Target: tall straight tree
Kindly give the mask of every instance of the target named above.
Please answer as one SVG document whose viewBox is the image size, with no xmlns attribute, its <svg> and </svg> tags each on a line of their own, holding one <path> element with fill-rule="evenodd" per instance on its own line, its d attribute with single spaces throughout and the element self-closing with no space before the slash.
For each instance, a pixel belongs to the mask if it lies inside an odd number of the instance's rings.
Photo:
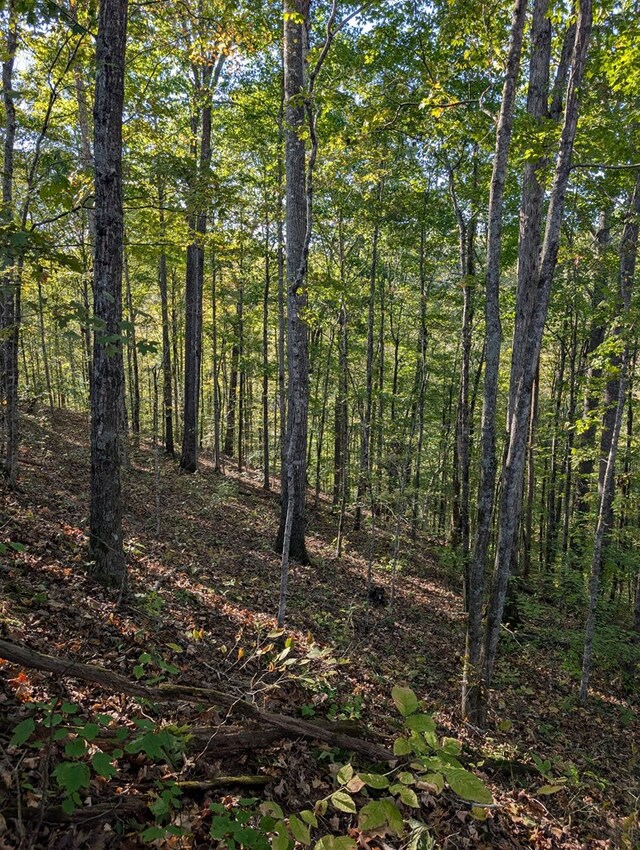
<svg viewBox="0 0 640 850">
<path fill-rule="evenodd" d="M 482 643 L 482 616 L 485 567 L 493 514 L 496 471 L 496 414 L 501 343 L 502 337 L 499 306 L 499 293 L 504 193 L 509 151 L 513 126 L 513 118 L 527 4 L 527 0 L 516 0 L 513 11 L 510 41 L 500 112 L 496 132 L 496 140 L 489 199 L 485 309 L 486 332 L 485 351 L 485 376 L 482 418 L 481 457 L 481 476 L 478 500 L 476 531 L 473 550 L 469 563 L 468 616 L 462 694 L 462 714 L 474 721 L 478 720 L 480 688 L 480 666 Z"/>
<path fill-rule="evenodd" d="M 123 258 L 122 127 L 127 16 L 127 0 L 101 0 L 96 48 L 96 81 L 94 111 L 95 215 L 94 277 L 93 282 L 95 331 L 94 336 L 91 390 L 91 475 L 90 550 L 95 578 L 108 584 L 123 586 L 127 577 L 122 537 L 122 511 L 119 442 L 119 406 L 124 378 L 121 353 L 121 309 Z"/>
<path fill-rule="evenodd" d="M 307 299 L 305 284 L 310 219 L 309 215 L 304 132 L 305 119 L 304 89 L 309 0 L 284 0 L 284 68 L 285 126 L 287 322 L 287 347 L 288 383 L 286 475 L 282 494 L 280 523 L 275 547 L 282 551 L 288 536 L 289 542 L 287 556 L 304 563 L 309 561 L 305 541 L 306 453 L 309 390 L 308 357 L 308 329 L 304 315 Z"/>
<path fill-rule="evenodd" d="M 498 537 L 491 594 L 487 610 L 483 657 L 482 683 L 479 706 L 480 721 L 485 721 L 488 692 L 491 684 L 512 559 L 517 549 L 526 453 L 533 390 L 558 254 L 564 206 L 571 168 L 571 161 L 578 120 L 581 84 L 584 73 L 592 22 L 592 0 L 580 0 L 574 45 L 564 116 L 539 263 L 528 278 L 519 280 L 518 287 L 526 287 L 531 293 L 527 299 L 532 305 L 524 332 L 526 340 L 522 349 L 522 368 L 517 375 L 512 372 L 512 381 L 516 380 L 516 386 L 509 396 L 513 398 L 508 424 L 507 449 L 503 463 L 498 522 Z"/>
<path fill-rule="evenodd" d="M 0 276 L 0 404 L 6 448 L 4 471 L 10 484 L 14 484 L 17 477 L 17 340 L 15 267 L 15 254 L 8 243 L 2 250 Z M 14 148 L 16 125 L 13 85 L 14 62 L 17 45 L 17 23 L 14 3 L 9 3 L 4 49 L 5 56 L 2 67 L 3 95 L 5 114 L 3 161 L 1 223 L 6 226 L 12 221 L 13 213 Z"/>
<path fill-rule="evenodd" d="M 590 597 L 585 635 L 581 681 L 579 694 L 581 703 L 586 704 L 593 657 L 593 645 L 602 557 L 607 535 L 610 530 L 613 516 L 614 479 L 616 458 L 627 391 L 629 359 L 629 344 L 625 341 L 618 382 L 618 396 L 609 444 L 605 470 L 599 494 L 599 507 L 593 548 L 590 587 Z M 628 321 L 637 258 L 640 210 L 640 173 L 636 179 L 621 240 L 619 273 L 623 320 Z M 616 328 L 616 333 L 620 332 L 621 328 Z"/>
<path fill-rule="evenodd" d="M 192 182 L 195 209 L 191 213 L 189 224 L 194 238 L 187 250 L 186 279 L 185 356 L 184 420 L 181 468 L 188 472 L 196 472 L 197 462 L 201 360 L 202 356 L 202 312 L 204 265 L 204 239 L 207 228 L 207 188 L 211 157 L 212 93 L 217 84 L 226 54 L 221 53 L 215 57 L 204 56 L 202 65 L 194 61 L 192 70 L 194 78 L 196 102 L 192 119 L 192 141 L 194 156 L 197 150 L 196 138 L 199 125 L 201 129 L 199 157 L 194 165 L 194 178 Z"/>
</svg>

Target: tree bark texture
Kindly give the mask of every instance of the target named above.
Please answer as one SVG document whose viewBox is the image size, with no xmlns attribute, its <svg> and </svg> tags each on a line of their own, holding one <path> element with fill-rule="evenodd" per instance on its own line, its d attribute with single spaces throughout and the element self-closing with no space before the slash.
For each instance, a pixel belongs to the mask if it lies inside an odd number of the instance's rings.
<svg viewBox="0 0 640 850">
<path fill-rule="evenodd" d="M 122 513 L 119 446 L 119 408 L 124 379 L 122 362 L 121 313 L 123 254 L 122 146 L 122 124 L 127 16 L 127 0 L 101 0 L 96 48 L 96 84 L 94 114 L 95 205 L 95 243 L 93 288 L 95 323 L 91 393 L 91 480 L 90 549 L 95 577 L 108 584 L 123 586 L 126 576 L 122 536 Z"/>
</svg>

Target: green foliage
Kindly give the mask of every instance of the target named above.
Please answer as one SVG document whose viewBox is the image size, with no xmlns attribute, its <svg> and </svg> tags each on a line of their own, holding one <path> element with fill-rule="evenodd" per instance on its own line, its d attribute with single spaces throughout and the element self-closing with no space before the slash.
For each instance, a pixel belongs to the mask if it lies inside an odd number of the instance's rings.
<svg viewBox="0 0 640 850">
<path fill-rule="evenodd" d="M 43 746 L 38 719 L 51 742 L 63 745 L 64 759 L 57 764 L 53 772 L 57 785 L 64 795 L 62 806 L 67 814 L 81 803 L 80 791 L 88 788 L 92 773 L 108 780 L 118 775 L 118 763 L 126 754 L 144 753 L 148 759 L 173 766 L 181 756 L 184 746 L 183 736 L 167 728 L 157 728 L 155 724 L 145 718 L 138 718 L 135 722 L 138 734 L 128 727 L 122 726 L 112 729 L 118 744 L 124 744 L 124 749 L 118 746 L 107 752 L 97 747 L 96 740 L 100 733 L 100 727 L 111 726 L 113 721 L 110 715 L 101 714 L 96 717 L 96 722 L 85 722 L 78 715 L 78 705 L 69 702 L 61 703 L 55 698 L 46 703 L 33 703 L 33 715 L 22 720 L 13 730 L 10 745 L 19 749 L 27 744 L 39 748 Z M 173 782 L 170 787 L 163 785 L 152 810 L 159 818 L 178 806 L 176 801 L 182 792 Z"/>
<path fill-rule="evenodd" d="M 491 805 L 493 801 L 491 792 L 477 776 L 463 767 L 457 758 L 461 751 L 461 744 L 453 738 L 437 738 L 433 719 L 419 711 L 420 704 L 414 692 L 408 687 L 396 686 L 391 693 L 410 735 L 401 738 L 403 754 L 412 756 L 409 767 L 402 765 L 384 773 L 357 772 L 351 763 L 339 766 L 335 778 L 338 788 L 315 804 L 314 811 L 304 810 L 287 818 L 278 804 L 267 800 L 256 809 L 255 800 L 241 801 L 231 808 L 220 803 L 211 804 L 212 818 L 210 836 L 228 848 L 261 848 L 270 846 L 282 850 L 292 850 L 295 841 L 309 847 L 312 843 L 312 829 L 318 829 L 318 815 L 325 815 L 329 805 L 339 814 L 357 818 L 358 827 L 365 833 L 383 829 L 401 839 L 406 839 L 409 847 L 425 850 L 434 846 L 427 825 L 418 819 L 421 803 L 416 789 L 428 787 L 431 793 L 441 794 L 446 784 L 459 797 L 477 807 Z M 350 836 L 324 835 L 315 839 L 314 850 L 347 850 L 357 845 Z"/>
</svg>

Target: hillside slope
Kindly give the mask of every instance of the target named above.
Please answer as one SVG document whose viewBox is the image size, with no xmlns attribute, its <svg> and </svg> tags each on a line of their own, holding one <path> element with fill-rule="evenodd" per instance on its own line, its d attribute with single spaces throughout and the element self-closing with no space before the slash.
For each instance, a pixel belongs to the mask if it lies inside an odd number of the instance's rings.
<svg viewBox="0 0 640 850">
<path fill-rule="evenodd" d="M 595 694 L 587 710 L 576 706 L 575 655 L 580 641 L 581 613 L 551 597 L 545 604 L 523 599 L 524 623 L 520 630 L 505 633 L 489 725 L 484 734 L 460 722 L 457 710 L 464 628 L 457 578 L 446 549 L 427 537 L 402 543 L 394 619 L 379 607 L 372 608 L 370 628 L 365 630 L 365 584 L 369 534 L 349 532 L 343 559 L 335 560 L 336 519 L 325 500 L 309 517 L 311 567 L 292 566 L 286 634 L 275 634 L 280 562 L 272 547 L 278 516 L 278 496 L 261 490 L 259 477 L 232 472 L 216 477 L 205 458 L 197 476 L 180 475 L 175 462 L 160 456 L 159 518 L 152 449 L 146 444 L 131 450 L 131 467 L 124 475 L 126 530 L 130 583 L 123 597 L 95 586 L 85 574 L 88 478 L 87 419 L 58 412 L 53 418 L 25 415 L 21 483 L 17 492 L 0 491 L 0 541 L 19 545 L 1 556 L 1 635 L 47 653 L 100 664 L 128 676 L 218 688 L 239 696 L 251 689 L 257 704 L 284 714 L 351 721 L 378 731 L 389 744 L 399 725 L 389 692 L 395 683 L 409 684 L 438 723 L 438 732 L 461 739 L 467 760 L 493 791 L 495 803 L 481 820 L 452 792 L 424 796 L 422 814 L 440 848 L 631 848 L 640 846 L 637 828 L 640 738 L 637 707 L 624 693 L 630 686 L 615 662 L 602 659 L 594 680 Z M 142 841 L 124 814 L 107 822 L 50 822 L 48 805 L 60 799 L 53 772 L 60 753 L 53 741 L 40 752 L 9 746 L 11 732 L 33 702 L 57 697 L 76 706 L 80 717 L 105 712 L 125 723 L 135 717 L 212 727 L 226 719 L 216 708 L 189 709 L 182 702 L 158 709 L 70 678 L 60 679 L 5 663 L 0 666 L 1 728 L 0 847 L 138 847 Z M 331 764 L 341 755 L 326 745 L 287 739 L 225 759 L 210 759 L 204 751 L 182 762 L 174 777 L 205 782 L 223 773 L 267 776 L 264 796 L 293 812 L 332 791 Z M 92 781 L 90 793 L 94 805 L 119 790 L 130 795 L 166 774 L 157 765 L 131 758 L 115 782 Z M 204 802 L 221 798 L 204 786 L 183 798 L 192 837 L 158 839 L 157 846 L 192 847 L 218 846 L 205 836 Z M 392 528 L 381 528 L 375 540 L 375 582 L 388 587 Z M 400 847 L 398 838 L 361 838 L 363 846 Z M 348 830 L 351 816 L 334 816 L 330 828 Z"/>
</svg>

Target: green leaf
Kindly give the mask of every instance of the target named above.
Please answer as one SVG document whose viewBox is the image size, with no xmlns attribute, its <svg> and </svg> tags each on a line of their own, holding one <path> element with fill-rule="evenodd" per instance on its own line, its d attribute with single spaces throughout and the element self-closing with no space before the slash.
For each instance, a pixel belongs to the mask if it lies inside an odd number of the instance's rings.
<svg viewBox="0 0 640 850">
<path fill-rule="evenodd" d="M 373 773 L 359 773 L 358 775 L 363 782 L 368 786 L 375 789 L 383 789 L 389 787 L 389 780 L 385 775 Z"/>
<path fill-rule="evenodd" d="M 75 806 L 75 801 L 70 797 L 66 797 L 63 801 L 61 806 L 64 813 L 69 816 L 73 813 Z"/>
<path fill-rule="evenodd" d="M 409 687 L 394 686 L 392 690 L 392 698 L 398 710 L 403 717 L 407 717 L 413 714 L 417 711 L 419 703 L 415 694 Z"/>
<path fill-rule="evenodd" d="M 565 786 L 561 785 L 544 785 L 537 790 L 537 794 L 548 795 L 554 794 L 564 789 Z"/>
<path fill-rule="evenodd" d="M 337 775 L 337 780 L 340 785 L 344 785 L 348 783 L 352 777 L 354 772 L 351 764 L 347 764 L 342 767 L 339 771 Z"/>
<path fill-rule="evenodd" d="M 314 850 L 356 850 L 357 844 L 355 840 L 346 836 L 338 836 L 328 835 L 323 837 L 314 845 Z"/>
<path fill-rule="evenodd" d="M 110 778 L 117 774 L 117 770 L 112 763 L 112 757 L 107 753 L 101 752 L 97 752 L 92 756 L 91 763 L 93 768 L 98 775 L 103 777 Z"/>
<path fill-rule="evenodd" d="M 444 772 L 447 781 L 452 791 L 466 801 L 488 805 L 493 804 L 493 798 L 491 792 L 487 787 L 477 776 L 462 768 L 446 768 Z"/>
<path fill-rule="evenodd" d="M 66 761 L 58 764 L 54 771 L 54 775 L 59 786 L 65 790 L 68 794 L 72 794 L 81 788 L 85 788 L 89 786 L 90 778 L 90 771 L 86 764 L 78 762 L 70 762 Z"/>
<path fill-rule="evenodd" d="M 35 722 L 33 718 L 27 718 L 22 721 L 15 727 L 10 743 L 11 746 L 18 747 L 25 743 L 34 731 L 35 729 Z"/>
<path fill-rule="evenodd" d="M 419 803 L 415 792 L 410 788 L 400 783 L 398 783 L 391 786 L 390 791 L 399 798 L 401 802 L 408 806 L 415 808 L 419 808 Z"/>
<path fill-rule="evenodd" d="M 427 732 L 434 732 L 436 727 L 435 722 L 431 716 L 420 713 L 411 716 L 406 719 L 406 725 L 410 730 L 422 733 Z"/>
<path fill-rule="evenodd" d="M 300 816 L 303 821 L 313 827 L 318 827 L 318 822 L 316 816 L 313 811 L 309 810 L 304 810 L 300 812 Z"/>
<path fill-rule="evenodd" d="M 402 834 L 404 830 L 404 818 L 393 800 L 389 799 L 380 801 L 384 808 L 386 817 L 386 821 L 390 830 L 398 835 Z"/>
<path fill-rule="evenodd" d="M 98 735 L 100 731 L 99 726 L 94 723 L 87 723 L 84 727 L 78 730 L 79 734 L 87 741 L 93 741 Z"/>
<path fill-rule="evenodd" d="M 311 842 L 309 827 L 293 814 L 289 818 L 289 827 L 294 838 L 297 841 L 305 845 L 309 845 Z"/>
<path fill-rule="evenodd" d="M 164 827 L 152 826 L 144 830 L 141 834 L 141 838 L 145 843 L 149 843 L 156 840 L 161 839 L 165 837 L 165 831 Z"/>
<path fill-rule="evenodd" d="M 259 809 L 261 813 L 266 816 L 272 816 L 276 818 L 283 819 L 284 815 L 282 808 L 275 802 L 270 800 L 266 800 L 260 804 Z"/>
<path fill-rule="evenodd" d="M 85 754 L 86 750 L 86 742 L 81 738 L 77 738 L 66 742 L 64 753 L 69 758 L 78 758 Z"/>
<path fill-rule="evenodd" d="M 412 748 L 409 742 L 406 738 L 402 737 L 398 737 L 394 742 L 393 747 L 393 754 L 399 756 L 408 755 L 412 752 Z"/>
<path fill-rule="evenodd" d="M 431 773 L 427 774 L 421 778 L 421 782 L 433 787 L 436 789 L 437 793 L 441 793 L 444 788 L 445 781 L 442 773 Z"/>
<path fill-rule="evenodd" d="M 398 781 L 406 785 L 413 785 L 415 782 L 415 778 L 413 774 L 407 771 L 404 771 L 399 773 L 397 777 Z"/>
<path fill-rule="evenodd" d="M 288 850 L 292 845 L 291 839 L 289 837 L 283 822 L 276 824 L 275 831 L 275 835 L 272 841 L 272 850 Z"/>
<path fill-rule="evenodd" d="M 386 822 L 387 813 L 382 801 L 372 801 L 364 806 L 360 811 L 358 821 L 359 829 L 366 830 L 376 829 L 384 825 Z"/>
<path fill-rule="evenodd" d="M 335 808 L 341 811 L 349 813 L 356 813 L 356 807 L 355 803 L 350 795 L 343 791 L 335 791 L 330 798 L 331 802 Z"/>
<path fill-rule="evenodd" d="M 456 739 L 448 737 L 444 737 L 442 740 L 442 749 L 445 753 L 456 756 L 460 754 L 462 749 L 462 745 L 460 741 Z"/>
</svg>

